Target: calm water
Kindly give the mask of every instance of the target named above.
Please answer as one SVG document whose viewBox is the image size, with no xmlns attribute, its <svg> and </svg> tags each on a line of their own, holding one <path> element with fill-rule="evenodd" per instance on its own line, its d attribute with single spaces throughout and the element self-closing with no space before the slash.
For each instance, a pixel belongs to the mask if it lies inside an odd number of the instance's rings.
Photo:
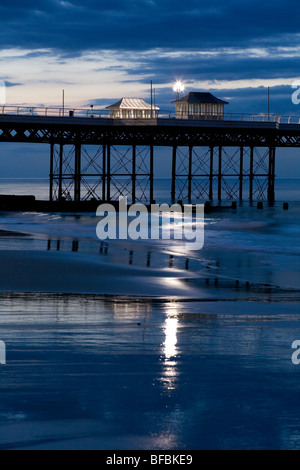
<svg viewBox="0 0 300 470">
<path fill-rule="evenodd" d="M 49 196 L 49 183 L 47 179 L 0 179 L 0 194 L 29 195 L 35 195 L 38 200 L 48 200 Z M 276 198 L 279 202 L 284 201 L 300 201 L 300 179 L 290 180 L 277 179 L 276 184 Z M 171 193 L 171 180 L 165 179 L 159 179 L 155 181 L 155 197 L 158 202 L 169 202 Z M 245 194 L 245 200 L 247 200 L 247 194 Z M 99 190 L 99 194 L 101 194 L 101 187 Z"/>
<path fill-rule="evenodd" d="M 79 273 L 83 257 L 92 261 L 103 260 L 109 265 L 118 265 L 145 271 L 157 268 L 162 274 L 180 270 L 187 286 L 193 288 L 193 298 L 147 298 L 147 284 L 137 290 L 135 297 L 127 298 L 85 295 L 0 293 L 0 339 L 7 344 L 7 365 L 0 368 L 0 448 L 109 449 L 281 449 L 300 448 L 300 367 L 293 366 L 291 344 L 300 337 L 300 212 L 299 181 L 283 181 L 277 185 L 278 204 L 260 211 L 246 203 L 235 212 L 228 211 L 205 217 L 205 248 L 200 252 L 180 252 L 175 242 L 145 243 L 100 243 L 95 234 L 97 220 L 95 215 L 31 214 L 27 213 L 1 214 L 0 229 L 14 232 L 13 236 L 5 235 L 0 238 L 0 252 L 26 252 L 68 257 Z M 15 194 L 34 193 L 43 199 L 47 191 L 47 183 L 7 183 Z M 24 264 L 23 276 L 36 283 L 30 264 Z M 15 266 L 9 264 L 0 267 L 2 275 L 14 273 Z M 290 211 L 284 212 L 280 201 L 290 201 Z M 69 271 L 69 288 L 72 293 L 72 270 Z M 1 191 L 8 193 L 6 186 L 0 183 Z M 161 185 L 162 196 L 167 186 Z"/>
</svg>

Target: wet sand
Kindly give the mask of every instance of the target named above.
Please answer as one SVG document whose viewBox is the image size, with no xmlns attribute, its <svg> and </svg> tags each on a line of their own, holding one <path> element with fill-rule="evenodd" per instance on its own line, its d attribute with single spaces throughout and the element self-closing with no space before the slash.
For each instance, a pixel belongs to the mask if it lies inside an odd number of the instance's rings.
<svg viewBox="0 0 300 470">
<path fill-rule="evenodd" d="M 185 282 L 196 275 L 175 269 L 150 269 L 119 265 L 105 262 L 101 258 L 86 254 L 52 253 L 32 251 L 0 251 L 0 292 L 44 292 L 93 294 L 116 295 L 131 295 L 151 297 L 174 296 L 198 296 L 199 292 L 194 288 L 188 286 Z"/>
<path fill-rule="evenodd" d="M 0 368 L 0 449 L 147 449 L 151 450 L 234 449 L 281 449 L 300 448 L 299 367 L 293 365 L 291 344 L 299 335 L 299 303 L 292 304 L 284 302 L 270 303 L 226 302 L 134 301 L 87 296 L 2 294 L 0 298 L 0 337 L 7 343 L 7 365 Z"/>
<path fill-rule="evenodd" d="M 172 243 L 151 244 L 130 242 L 102 244 L 95 237 L 96 218 L 21 214 L 17 217 L 8 215 L 1 220 L 7 233 L 0 238 L 0 338 L 7 345 L 7 366 L 0 366 L 0 449 L 159 449 L 300 449 L 299 367 L 292 364 L 292 343 L 300 338 L 300 318 L 299 205 L 288 214 L 271 209 L 264 214 L 250 211 L 237 219 L 226 217 L 207 220 L 205 250 L 187 255 Z M 10 235 L 18 230 L 28 236 Z"/>
</svg>

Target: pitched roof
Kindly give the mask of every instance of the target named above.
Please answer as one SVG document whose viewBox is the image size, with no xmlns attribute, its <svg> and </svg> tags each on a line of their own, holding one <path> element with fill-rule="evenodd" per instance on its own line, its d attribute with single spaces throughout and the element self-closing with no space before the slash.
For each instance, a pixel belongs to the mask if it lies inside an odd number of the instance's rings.
<svg viewBox="0 0 300 470">
<path fill-rule="evenodd" d="M 105 108 L 108 109 L 120 109 L 137 110 L 135 109 L 142 110 L 151 110 L 151 105 L 143 100 L 144 99 L 134 98 L 122 98 L 121 100 L 114 104 L 107 107 Z M 153 105 L 152 110 L 159 110 L 159 108 Z"/>
<path fill-rule="evenodd" d="M 172 102 L 171 104 L 183 103 L 198 104 L 230 104 L 227 102 L 217 98 L 213 95 L 210 93 L 195 92 L 191 92 L 187 94 L 187 95 L 180 99 Z"/>
</svg>

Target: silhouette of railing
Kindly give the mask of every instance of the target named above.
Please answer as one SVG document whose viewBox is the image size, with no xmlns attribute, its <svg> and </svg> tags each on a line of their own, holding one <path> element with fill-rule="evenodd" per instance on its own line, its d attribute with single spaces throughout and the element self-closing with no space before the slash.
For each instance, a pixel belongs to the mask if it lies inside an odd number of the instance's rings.
<svg viewBox="0 0 300 470">
<path fill-rule="evenodd" d="M 273 123 L 300 124 L 300 116 L 292 115 L 286 115 L 259 113 L 228 113 L 224 115 L 220 115 L 208 114 L 204 115 L 198 114 L 190 114 L 183 112 L 179 112 L 166 110 L 166 111 L 155 112 L 155 119 L 165 119 L 211 121 L 229 121 Z M 57 117 L 73 119 L 75 118 L 98 119 L 111 119 L 109 111 L 105 109 L 87 108 L 72 108 L 52 107 L 8 106 L 0 106 L 0 115 L 42 117 Z M 142 121 L 150 121 L 151 118 L 138 118 L 134 118 L 134 120 Z M 122 118 L 119 120 L 132 120 L 132 118 Z"/>
</svg>

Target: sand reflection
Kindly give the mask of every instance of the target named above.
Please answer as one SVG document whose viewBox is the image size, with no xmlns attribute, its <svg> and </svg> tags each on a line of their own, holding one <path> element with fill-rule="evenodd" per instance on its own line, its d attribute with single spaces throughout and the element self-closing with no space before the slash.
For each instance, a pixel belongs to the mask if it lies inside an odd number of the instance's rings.
<svg viewBox="0 0 300 470">
<path fill-rule="evenodd" d="M 177 304 L 170 303 L 166 305 L 167 315 L 164 326 L 165 340 L 163 344 L 163 363 L 164 367 L 162 380 L 166 390 L 172 390 L 176 389 L 177 382 L 179 374 L 178 367 L 178 333 L 179 321 L 176 315 L 178 312 L 178 308 Z"/>
<path fill-rule="evenodd" d="M 170 360 L 172 358 L 176 357 L 177 353 L 177 338 L 178 324 L 178 320 L 179 319 L 170 317 L 166 319 L 165 324 L 165 334 L 164 353 L 166 360 Z"/>
</svg>

